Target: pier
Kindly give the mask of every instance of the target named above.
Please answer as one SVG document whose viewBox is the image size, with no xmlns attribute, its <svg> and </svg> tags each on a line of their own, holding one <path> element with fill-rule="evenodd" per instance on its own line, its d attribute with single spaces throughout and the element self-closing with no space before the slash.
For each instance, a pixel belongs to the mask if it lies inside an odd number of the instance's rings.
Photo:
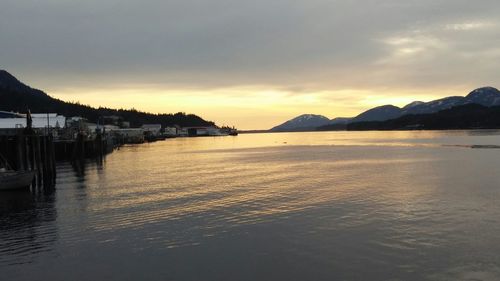
<svg viewBox="0 0 500 281">
<path fill-rule="evenodd" d="M 0 132 L 0 153 L 12 168 L 19 171 L 35 171 L 35 176 L 30 187 L 34 190 L 37 189 L 52 189 L 56 181 L 56 162 L 54 144 L 52 136 L 39 134 L 32 130 L 26 129 L 2 129 Z"/>
<path fill-rule="evenodd" d="M 97 134 L 97 135 L 89 139 L 84 133 L 78 133 L 75 139 L 71 140 L 55 140 L 54 143 L 56 160 L 68 160 L 72 161 L 87 158 L 99 158 L 113 151 L 113 149 L 117 147 L 117 143 L 115 139 L 108 135 Z"/>
<path fill-rule="evenodd" d="M 176 127 L 162 128 L 162 124 L 146 124 L 139 128 L 121 128 L 116 125 L 103 125 L 91 123 L 80 117 L 73 117 L 68 120 L 63 116 L 55 113 L 39 114 L 32 114 L 28 111 L 26 115 L 15 113 L 3 112 L 9 118 L 3 118 L 4 127 L 0 129 L 0 154 L 2 162 L 6 162 L 5 166 L 10 170 L 34 174 L 32 182 L 29 186 L 32 190 L 45 189 L 53 189 L 56 182 L 56 161 L 70 161 L 77 172 L 82 172 L 86 159 L 92 158 L 102 161 L 105 155 L 122 145 L 157 141 L 172 137 L 192 137 L 237 135 L 235 128 L 199 127 L 190 127 L 180 128 Z M 29 178 L 24 182 L 30 182 Z"/>
</svg>

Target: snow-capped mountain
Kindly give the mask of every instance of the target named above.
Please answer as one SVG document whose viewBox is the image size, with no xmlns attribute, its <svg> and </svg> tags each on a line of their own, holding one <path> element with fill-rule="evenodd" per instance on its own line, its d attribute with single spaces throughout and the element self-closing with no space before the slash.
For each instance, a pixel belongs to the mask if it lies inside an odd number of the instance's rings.
<svg viewBox="0 0 500 281">
<path fill-rule="evenodd" d="M 385 106 L 381 106 L 371 109 L 360 114 L 353 119 L 352 122 L 378 121 L 383 121 L 396 118 L 402 115 L 402 109 L 398 107 L 391 105 L 383 105 Z"/>
<path fill-rule="evenodd" d="M 411 103 L 403 108 L 401 115 L 414 114 L 427 114 L 436 112 L 454 107 L 463 104 L 464 97 L 457 96 L 448 97 L 428 102 L 421 102 L 417 104 Z M 413 106 L 408 106 L 413 104 Z"/>
<path fill-rule="evenodd" d="M 434 113 L 442 110 L 449 109 L 456 106 L 468 104 L 478 104 L 489 107 L 493 106 L 500 105 L 500 91 L 495 88 L 491 87 L 483 87 L 475 90 L 470 93 L 465 97 L 458 96 L 454 96 L 436 100 L 411 106 L 413 103 L 406 106 L 403 109 L 402 115 L 411 114 L 421 114 Z"/>
<path fill-rule="evenodd" d="M 421 105 L 424 104 L 425 104 L 425 102 L 419 101 L 415 101 L 403 107 L 403 110 L 409 110 L 416 107 Z"/>
<path fill-rule="evenodd" d="M 391 105 L 386 105 L 373 108 L 362 113 L 353 118 L 335 118 L 331 120 L 324 116 L 309 114 L 302 115 L 273 128 L 272 131 L 283 131 L 304 130 L 313 129 L 319 126 L 345 124 L 359 122 L 380 121 L 384 121 L 397 118 L 405 115 L 414 114 L 430 114 L 462 105 L 471 104 L 477 104 L 488 107 L 495 106 L 500 106 L 500 91 L 492 87 L 482 87 L 471 92 L 466 96 L 452 96 L 428 102 L 417 101 L 410 103 L 402 108 Z"/>
<path fill-rule="evenodd" d="M 309 130 L 318 127 L 326 125 L 330 123 L 330 119 L 324 116 L 320 115 L 309 114 L 305 114 L 297 117 L 286 122 L 271 129 L 271 131 L 292 131 Z"/>
<path fill-rule="evenodd" d="M 478 104 L 489 107 L 493 106 L 500 105 L 500 91 L 492 87 L 485 87 L 474 90 L 465 97 L 459 96 L 452 96 L 428 102 L 415 101 L 401 108 L 395 106 L 389 105 L 374 108 L 364 112 L 354 118 L 352 122 L 375 121 L 384 121 L 397 118 L 409 114 L 429 114 L 452 108 L 456 106 L 468 104 Z"/>
<path fill-rule="evenodd" d="M 473 103 L 474 103 L 489 107 L 493 106 L 500 105 L 500 92 L 498 89 L 491 87 L 484 87 L 475 90 L 470 93 L 465 97 L 465 101 L 464 104 Z"/>
</svg>

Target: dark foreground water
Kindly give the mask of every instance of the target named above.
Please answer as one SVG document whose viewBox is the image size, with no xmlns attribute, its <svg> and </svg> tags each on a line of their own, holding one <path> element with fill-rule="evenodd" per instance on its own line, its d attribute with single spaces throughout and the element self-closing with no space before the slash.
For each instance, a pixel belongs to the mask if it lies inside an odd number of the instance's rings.
<svg viewBox="0 0 500 281">
<path fill-rule="evenodd" d="M 108 156 L 102 164 L 90 161 L 83 172 L 77 172 L 70 164 L 60 164 L 56 191 L 50 194 L 0 193 L 0 280 L 309 280 L 500 280 L 500 149 L 472 149 L 470 145 L 500 145 L 500 132 L 379 132 L 349 133 L 330 133 L 256 134 L 233 137 L 176 139 L 150 144 L 124 147 Z"/>
</svg>

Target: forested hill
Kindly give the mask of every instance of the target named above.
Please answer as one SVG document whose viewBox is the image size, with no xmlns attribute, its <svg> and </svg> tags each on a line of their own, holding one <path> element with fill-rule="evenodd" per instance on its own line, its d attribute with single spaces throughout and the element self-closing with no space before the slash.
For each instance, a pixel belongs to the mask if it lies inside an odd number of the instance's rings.
<svg viewBox="0 0 500 281">
<path fill-rule="evenodd" d="M 177 125 L 185 127 L 192 126 L 208 126 L 215 125 L 212 121 L 207 121 L 196 115 L 192 114 L 179 113 L 173 114 L 154 114 L 138 111 L 134 109 L 112 109 L 103 107 L 95 108 L 77 103 L 66 102 L 58 99 L 53 98 L 42 91 L 30 87 L 21 82 L 5 70 L 0 70 L 0 110 L 5 111 L 12 111 L 24 113 L 29 109 L 33 113 L 57 113 L 68 117 L 75 116 L 80 116 L 86 118 L 92 122 L 96 122 L 100 117 L 113 115 L 122 117 L 124 121 L 129 121 L 132 127 L 140 126 L 143 124 L 152 123 L 161 124 L 165 126 Z"/>
</svg>

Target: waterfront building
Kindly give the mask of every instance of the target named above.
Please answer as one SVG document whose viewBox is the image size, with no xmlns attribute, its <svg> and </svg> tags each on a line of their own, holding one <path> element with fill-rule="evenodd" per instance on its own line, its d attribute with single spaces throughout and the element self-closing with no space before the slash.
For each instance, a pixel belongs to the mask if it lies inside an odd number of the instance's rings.
<svg viewBox="0 0 500 281">
<path fill-rule="evenodd" d="M 66 123 L 66 117 L 55 113 L 31 113 L 32 121 L 32 127 L 36 129 L 37 128 L 64 128 Z M 17 113 L 11 112 L 0 111 L 0 128 L 6 129 L 19 128 L 25 128 L 27 125 L 26 115 Z"/>
<path fill-rule="evenodd" d="M 123 129 L 113 130 L 112 133 L 120 140 L 124 143 L 144 143 L 145 140 L 144 131 L 142 128 L 126 128 L 128 129 Z"/>
<path fill-rule="evenodd" d="M 219 136 L 226 135 L 228 134 L 223 134 L 219 128 L 211 126 L 212 127 L 184 127 L 183 130 L 187 131 L 187 136 L 193 137 L 202 136 Z"/>
<path fill-rule="evenodd" d="M 164 128 L 164 133 L 166 137 L 174 137 L 178 136 L 178 128 L 176 127 L 168 127 Z"/>
<path fill-rule="evenodd" d="M 145 124 L 141 127 L 147 135 L 154 136 L 160 136 L 162 127 L 161 124 Z"/>
</svg>

